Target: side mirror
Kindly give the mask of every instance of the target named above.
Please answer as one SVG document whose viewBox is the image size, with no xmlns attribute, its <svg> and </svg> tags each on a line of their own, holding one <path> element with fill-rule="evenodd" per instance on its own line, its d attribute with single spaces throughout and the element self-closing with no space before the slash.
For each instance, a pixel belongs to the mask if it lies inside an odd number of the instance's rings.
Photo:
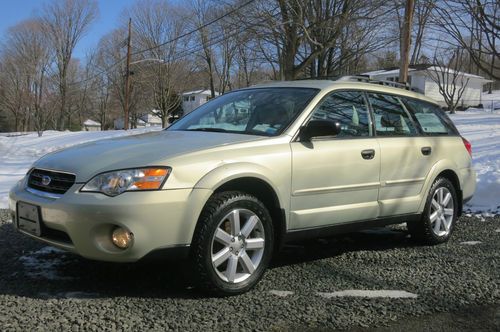
<svg viewBox="0 0 500 332">
<path fill-rule="evenodd" d="M 340 123 L 329 120 L 310 120 L 307 125 L 301 128 L 300 136 L 302 141 L 308 141 L 312 139 L 310 138 L 317 137 L 334 136 L 338 135 L 341 131 Z"/>
</svg>

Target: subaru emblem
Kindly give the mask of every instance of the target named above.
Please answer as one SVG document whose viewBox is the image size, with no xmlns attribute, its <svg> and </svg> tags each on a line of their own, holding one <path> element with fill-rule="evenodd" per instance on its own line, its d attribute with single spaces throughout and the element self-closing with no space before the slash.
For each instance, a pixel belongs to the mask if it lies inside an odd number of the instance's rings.
<svg viewBox="0 0 500 332">
<path fill-rule="evenodd" d="M 44 175 L 42 178 L 42 183 L 44 186 L 48 186 L 50 183 L 52 179 L 48 176 Z"/>
</svg>

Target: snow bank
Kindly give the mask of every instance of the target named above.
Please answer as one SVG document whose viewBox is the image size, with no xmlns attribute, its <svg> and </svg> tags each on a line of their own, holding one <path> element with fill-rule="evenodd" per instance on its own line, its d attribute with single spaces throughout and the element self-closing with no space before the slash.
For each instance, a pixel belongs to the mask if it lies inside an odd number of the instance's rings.
<svg viewBox="0 0 500 332">
<path fill-rule="evenodd" d="M 35 132 L 23 134 L 17 133 L 0 133 L 0 208 L 8 208 L 8 193 L 11 187 L 26 174 L 32 163 L 47 153 L 78 144 L 108 138 L 138 134 L 153 130 L 158 130 L 161 128 L 150 128 L 138 129 L 126 131 L 103 131 L 89 132 L 85 131 L 71 132 L 48 131 L 44 132 L 41 138 Z"/>
<path fill-rule="evenodd" d="M 468 111 L 450 115 L 462 136 L 471 142 L 473 153 L 473 165 L 477 173 L 477 188 L 472 200 L 465 205 L 465 210 L 472 212 L 481 212 L 489 215 L 500 213 L 500 113 L 493 113 L 476 110 L 472 112 Z"/>
</svg>

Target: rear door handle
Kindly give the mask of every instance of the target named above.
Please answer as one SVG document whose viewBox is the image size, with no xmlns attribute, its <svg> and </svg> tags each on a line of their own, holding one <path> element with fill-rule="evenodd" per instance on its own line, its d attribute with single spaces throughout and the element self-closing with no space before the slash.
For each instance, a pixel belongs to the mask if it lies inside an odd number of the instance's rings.
<svg viewBox="0 0 500 332">
<path fill-rule="evenodd" d="M 374 158 L 375 154 L 375 150 L 373 149 L 366 149 L 361 151 L 361 155 L 363 158 L 364 159 L 369 160 Z"/>
<path fill-rule="evenodd" d="M 425 155 L 430 155 L 432 151 L 432 148 L 427 146 L 428 147 L 422 147 L 421 150 L 422 154 Z"/>
</svg>

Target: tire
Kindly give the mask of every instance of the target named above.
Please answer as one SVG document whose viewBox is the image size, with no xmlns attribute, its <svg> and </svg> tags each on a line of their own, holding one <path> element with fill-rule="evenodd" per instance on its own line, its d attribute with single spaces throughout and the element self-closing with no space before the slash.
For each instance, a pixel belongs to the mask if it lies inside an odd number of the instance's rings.
<svg viewBox="0 0 500 332">
<path fill-rule="evenodd" d="M 251 289 L 262 277 L 270 261 L 274 245 L 273 224 L 269 213 L 264 204 L 251 195 L 236 191 L 229 191 L 215 194 L 208 200 L 201 214 L 191 245 L 191 259 L 196 284 L 203 290 L 211 294 L 220 296 L 241 294 Z"/>
<path fill-rule="evenodd" d="M 424 210 L 419 221 L 407 222 L 408 229 L 412 238 L 424 244 L 434 245 L 447 242 L 453 232 L 457 219 L 459 206 L 455 186 L 446 178 L 442 177 L 438 177 L 431 187 L 429 193 Z"/>
</svg>

